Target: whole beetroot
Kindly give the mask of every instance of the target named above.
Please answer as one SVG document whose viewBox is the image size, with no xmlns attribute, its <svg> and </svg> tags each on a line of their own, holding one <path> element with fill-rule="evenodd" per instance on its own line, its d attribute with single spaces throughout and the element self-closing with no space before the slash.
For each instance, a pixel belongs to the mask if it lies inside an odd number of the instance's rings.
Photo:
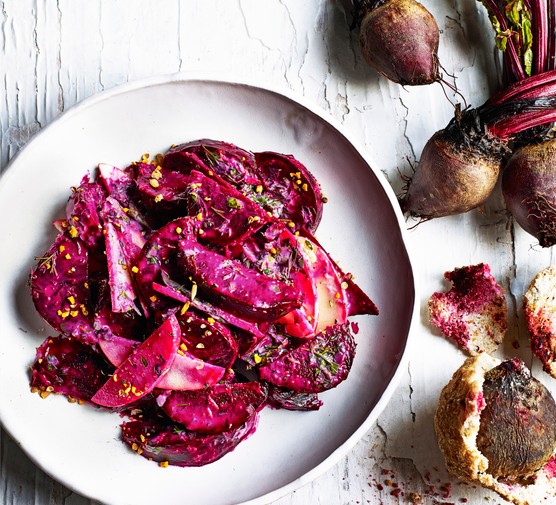
<svg viewBox="0 0 556 505">
<path fill-rule="evenodd" d="M 540 143 L 526 145 L 515 152 L 510 159 L 505 167 L 502 179 L 502 189 L 507 208 L 522 228 L 539 240 L 539 244 L 543 247 L 550 247 L 556 243 L 556 140 L 550 140 Z"/>
<path fill-rule="evenodd" d="M 496 184 L 502 161 L 502 146 L 496 146 L 497 142 L 495 138 L 488 138 L 488 134 L 475 132 L 474 128 L 468 126 L 472 118 L 466 117 L 468 113 L 464 112 L 462 116 L 454 118 L 446 128 L 435 133 L 429 140 L 424 147 L 418 167 L 408 184 L 406 192 L 401 202 L 402 209 L 411 215 L 426 220 L 466 212 L 483 203 L 490 195 Z"/>
<path fill-rule="evenodd" d="M 440 80 L 438 59 L 439 31 L 436 21 L 430 12 L 421 4 L 414 0 L 355 0 L 354 5 L 354 13 L 355 23 L 360 26 L 360 45 L 363 56 L 369 65 L 390 80 L 403 85 L 423 85 L 432 83 Z"/>
</svg>

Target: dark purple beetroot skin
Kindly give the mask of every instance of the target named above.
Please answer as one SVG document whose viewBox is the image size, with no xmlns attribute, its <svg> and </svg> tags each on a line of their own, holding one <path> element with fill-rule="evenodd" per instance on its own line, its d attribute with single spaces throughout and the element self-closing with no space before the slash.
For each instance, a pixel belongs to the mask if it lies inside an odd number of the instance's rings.
<svg viewBox="0 0 556 505">
<path fill-rule="evenodd" d="M 341 382 L 346 379 L 352 364 L 356 345 L 348 324 L 329 327 L 314 338 L 297 347 L 283 353 L 273 361 L 270 355 L 268 362 L 259 368 L 260 378 L 281 387 L 285 387 L 300 393 L 318 393 L 335 387 Z"/>
<path fill-rule="evenodd" d="M 507 208 L 520 226 L 537 239 L 542 247 L 550 247 L 556 243 L 556 169 L 556 140 L 535 144 L 531 144 L 521 148 L 514 153 L 504 169 L 502 177 L 502 188 Z"/>
<path fill-rule="evenodd" d="M 94 350 L 88 345 L 82 343 L 75 338 L 60 336 L 58 337 L 48 337 L 37 350 L 35 361 L 32 366 L 32 375 L 31 386 L 43 392 L 52 392 L 65 395 L 73 399 L 91 402 L 92 397 L 115 369 L 109 364 Z"/>
<path fill-rule="evenodd" d="M 494 152 L 486 154 L 473 145 L 460 148 L 454 137 L 452 125 L 457 128 L 458 122 L 454 121 L 445 129 L 437 132 L 429 139 L 424 148 L 418 165 L 408 185 L 407 191 L 401 203 L 403 212 L 422 219 L 429 219 L 457 214 L 466 212 L 484 203 L 493 191 L 500 171 L 501 161 Z"/>
<path fill-rule="evenodd" d="M 425 7 L 414 0 L 388 0 L 384 2 L 372 2 L 359 0 L 359 4 L 375 4 L 379 7 L 370 8 L 361 13 L 360 28 L 360 43 L 363 56 L 369 65 L 389 79 L 403 85 L 424 85 L 440 80 L 438 65 L 439 30 L 435 19 Z"/>
<path fill-rule="evenodd" d="M 262 387 L 260 382 L 246 382 L 248 383 L 219 384 L 197 391 L 174 391 L 167 398 L 162 407 L 168 416 L 175 421 L 181 423 L 186 429 L 203 433 L 221 433 L 237 427 L 244 423 L 263 407 L 267 395 L 266 388 Z"/>
<path fill-rule="evenodd" d="M 268 403 L 275 408 L 298 411 L 307 411 L 318 410 L 323 404 L 316 393 L 299 393 L 295 391 L 270 384 L 268 390 Z"/>
<path fill-rule="evenodd" d="M 504 362 L 486 373 L 483 388 L 485 407 L 481 412 L 480 428 L 477 438 L 477 447 L 488 460 L 488 472 L 496 478 L 510 482 L 519 482 L 528 478 L 547 463 L 553 455 L 556 445 L 556 404 L 547 388 L 539 381 L 535 379 L 522 361 L 516 358 Z"/>
<path fill-rule="evenodd" d="M 214 462 L 233 450 L 237 445 L 255 432 L 258 421 L 258 415 L 254 414 L 243 424 L 226 432 L 215 434 L 204 434 L 187 430 L 181 425 L 170 420 L 159 417 L 153 419 L 133 420 L 122 424 L 122 440 L 144 457 L 151 459 L 164 465 L 168 464 L 183 467 L 198 467 Z"/>
</svg>

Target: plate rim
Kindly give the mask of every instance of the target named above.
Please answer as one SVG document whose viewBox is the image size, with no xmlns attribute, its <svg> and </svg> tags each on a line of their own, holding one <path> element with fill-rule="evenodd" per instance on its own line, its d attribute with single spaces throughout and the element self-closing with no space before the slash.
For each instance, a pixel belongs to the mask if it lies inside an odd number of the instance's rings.
<svg viewBox="0 0 556 505">
<path fill-rule="evenodd" d="M 365 148 L 345 126 L 328 112 L 301 94 L 285 86 L 267 82 L 259 78 L 251 79 L 237 78 L 212 72 L 196 72 L 183 71 L 135 79 L 97 92 L 77 102 L 62 112 L 36 133 L 24 144 L 8 162 L 0 177 L 0 189 L 9 183 L 10 175 L 14 173 L 14 166 L 33 142 L 61 124 L 96 104 L 133 91 L 161 85 L 198 82 L 216 85 L 222 84 L 250 88 L 277 95 L 301 106 L 336 130 L 355 150 L 375 176 L 392 207 L 400 233 L 411 276 L 413 292 L 413 303 L 403 350 L 391 378 L 379 399 L 362 424 L 338 447 L 320 463 L 291 482 L 255 498 L 244 501 L 237 505 L 260 505 L 274 501 L 313 481 L 335 465 L 360 441 L 387 406 L 400 382 L 402 374 L 409 361 L 409 355 L 415 339 L 413 330 L 419 317 L 419 293 L 414 257 L 408 230 L 395 193 L 385 175 Z M 55 480 L 74 492 L 89 499 L 98 500 L 100 499 L 85 492 L 62 475 L 54 475 L 37 460 L 32 451 L 14 435 L 15 430 L 7 423 L 0 403 L 0 425 L 16 444 L 34 464 Z"/>
</svg>

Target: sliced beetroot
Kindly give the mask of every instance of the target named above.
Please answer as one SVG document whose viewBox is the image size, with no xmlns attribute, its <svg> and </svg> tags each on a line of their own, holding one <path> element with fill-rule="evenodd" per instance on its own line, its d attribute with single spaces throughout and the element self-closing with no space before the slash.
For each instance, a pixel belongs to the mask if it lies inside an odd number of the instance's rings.
<svg viewBox="0 0 556 505">
<path fill-rule="evenodd" d="M 98 165 L 99 176 L 99 180 L 103 185 L 109 196 L 107 199 L 115 200 L 125 211 L 127 217 L 131 218 L 141 225 L 146 228 L 150 227 L 149 222 L 153 220 L 145 214 L 145 209 L 139 205 L 140 199 L 136 182 L 132 177 L 132 170 L 123 170 L 112 165 L 102 163 Z"/>
<path fill-rule="evenodd" d="M 92 398 L 93 403 L 107 407 L 120 407 L 136 401 L 151 392 L 169 369 L 177 353 L 180 333 L 179 324 L 175 316 L 170 316 L 142 343 L 137 347 L 130 354 Z"/>
<path fill-rule="evenodd" d="M 196 155 L 212 172 L 244 193 L 251 186 L 260 184 L 260 179 L 255 176 L 255 158 L 253 153 L 230 143 L 206 139 L 201 139 L 172 147 L 164 157 L 163 166 L 182 171 L 190 164 L 187 153 Z"/>
<path fill-rule="evenodd" d="M 164 285 L 163 276 L 171 267 L 170 262 L 177 249 L 177 244 L 181 236 L 189 236 L 196 233 L 196 221 L 189 216 L 171 221 L 152 234 L 145 244 L 137 260 L 135 278 L 140 290 L 144 303 L 155 311 L 165 307 L 168 303 L 161 299 L 158 292 L 153 287 L 153 281 Z"/>
<path fill-rule="evenodd" d="M 163 286 L 153 281 L 152 286 L 154 291 L 163 295 L 182 304 L 182 308 L 190 306 L 206 316 L 209 317 L 222 324 L 233 326 L 235 330 L 239 329 L 252 335 L 255 339 L 260 339 L 264 337 L 264 329 L 265 323 L 259 323 L 242 318 L 226 310 L 196 296 L 192 296 L 191 289 L 171 279 L 167 274 L 163 272 L 162 277 L 165 284 Z"/>
<path fill-rule="evenodd" d="M 319 256 L 323 255 L 323 261 L 329 263 L 329 268 L 335 270 L 337 275 L 341 282 L 340 285 L 342 292 L 342 297 L 346 306 L 347 316 L 364 315 L 379 315 L 379 310 L 375 304 L 363 290 L 354 282 L 353 275 L 349 273 L 344 273 L 338 265 L 316 238 L 305 231 L 302 237 L 298 237 L 299 242 L 304 242 L 308 240 L 313 246 L 319 249 Z"/>
<path fill-rule="evenodd" d="M 221 184 L 197 170 L 192 170 L 188 176 L 189 183 L 185 197 L 188 215 L 196 216 L 201 221 L 200 240 L 211 243 L 222 245 L 241 240 L 255 231 L 272 219 L 262 208 L 254 203 L 241 193 L 230 185 Z"/>
<path fill-rule="evenodd" d="M 92 397 L 114 370 L 92 347 L 81 342 L 74 338 L 62 336 L 48 337 L 37 350 L 35 361 L 32 366 L 32 373 L 31 386 L 43 392 L 52 392 L 62 394 L 73 399 L 90 402 Z"/>
<path fill-rule="evenodd" d="M 261 152 L 255 154 L 257 173 L 263 182 L 260 192 L 259 203 L 276 217 L 282 220 L 287 220 L 294 223 L 294 229 L 308 229 L 315 232 L 321 220 L 323 208 L 323 198 L 320 186 L 310 171 L 300 162 L 292 156 L 271 152 Z M 279 207 L 273 202 L 280 202 Z"/>
<path fill-rule="evenodd" d="M 307 237 L 297 236 L 298 250 L 303 261 L 306 276 L 311 285 L 305 288 L 312 296 L 308 296 L 296 316 L 297 319 L 307 321 L 306 326 L 312 328 L 312 332 L 304 336 L 310 336 L 323 330 L 329 326 L 336 324 L 345 324 L 347 320 L 347 300 L 343 286 L 334 264 L 317 242 Z M 285 331 L 294 336 L 303 336 L 296 334 L 297 329 L 296 320 L 291 321 L 291 315 L 286 315 L 280 322 L 285 323 Z"/>
<path fill-rule="evenodd" d="M 72 188 L 72 194 L 66 206 L 66 216 L 68 223 L 68 229 L 73 237 L 79 237 L 89 247 L 96 247 L 102 239 L 102 225 L 99 213 L 104 200 L 106 197 L 106 192 L 103 186 L 99 183 L 95 181 L 91 181 L 87 174 L 82 180 L 79 186 Z"/>
<path fill-rule="evenodd" d="M 201 301 L 198 297 L 191 301 L 191 306 L 210 317 L 214 318 L 223 324 L 227 324 L 234 327 L 234 334 L 237 334 L 237 329 L 242 330 L 242 331 L 251 335 L 256 339 L 261 339 L 264 335 L 264 329 L 260 328 L 265 324 L 260 324 L 237 316 L 230 312 L 205 301 Z"/>
<path fill-rule="evenodd" d="M 149 323 L 141 314 L 135 311 L 122 312 L 116 312 L 112 311 L 111 292 L 108 279 L 102 279 L 97 282 L 89 282 L 94 293 L 93 314 L 92 318 L 94 331 L 97 339 L 108 338 L 114 335 L 135 340 L 144 340 L 148 335 L 148 329 Z"/>
<path fill-rule="evenodd" d="M 184 315 L 177 315 L 181 330 L 181 341 L 189 353 L 205 362 L 225 368 L 231 368 L 238 354 L 238 345 L 230 330 L 225 326 L 216 321 L 211 317 L 205 319 L 187 311 Z"/>
<path fill-rule="evenodd" d="M 351 368 L 356 345 L 348 324 L 344 325 L 334 325 L 321 332 L 313 339 L 305 342 L 296 348 L 288 350 L 275 359 L 269 358 L 267 362 L 259 368 L 259 374 L 262 379 L 278 386 L 288 388 L 301 393 L 318 393 L 335 387 L 346 378 Z"/>
<path fill-rule="evenodd" d="M 132 274 L 146 240 L 147 229 L 137 221 L 127 215 L 117 200 L 107 197 L 101 210 L 101 215 L 104 225 L 104 239 L 112 306 L 114 312 L 122 312 L 134 311 L 139 312 L 136 302 L 138 298 L 138 292 L 132 278 Z"/>
<path fill-rule="evenodd" d="M 175 390 L 193 390 L 202 389 L 208 386 L 215 384 L 223 378 L 226 373 L 226 369 L 203 361 L 186 352 L 182 352 L 178 351 L 168 371 L 158 383 L 156 387 L 160 389 Z M 119 367 L 139 344 L 138 342 L 128 339 L 115 336 L 111 338 L 99 340 L 99 346 L 106 357 L 115 367 Z"/>
<path fill-rule="evenodd" d="M 180 162 L 177 166 L 166 165 L 162 167 L 144 163 L 140 163 L 133 166 L 139 191 L 145 204 L 163 218 L 162 222 L 185 215 L 198 216 L 202 226 L 203 240 L 216 243 L 225 243 L 240 239 L 270 220 L 268 214 L 258 205 L 254 203 L 236 188 L 215 174 L 194 154 L 186 152 L 178 154 Z"/>
<path fill-rule="evenodd" d="M 273 320 L 301 305 L 302 295 L 294 287 L 278 281 L 252 270 L 237 262 L 229 259 L 206 248 L 193 240 L 185 239 L 180 242 L 180 249 L 177 261 L 184 277 L 190 278 L 197 284 L 199 293 L 214 303 L 243 317 L 254 320 L 263 321 Z"/>
<path fill-rule="evenodd" d="M 282 329 L 282 325 L 271 324 L 267 327 L 265 335 L 255 341 L 250 340 L 247 335 L 240 336 L 240 358 L 251 367 L 261 366 L 265 364 L 268 359 L 273 360 L 285 353 L 292 347 L 292 339 L 283 333 Z"/>
<path fill-rule="evenodd" d="M 189 184 L 188 176 L 179 172 L 165 170 L 158 166 L 148 163 L 136 163 L 129 168 L 133 172 L 137 189 L 143 203 L 150 212 L 153 221 L 158 225 L 185 214 L 184 207 L 183 196 Z"/>
<path fill-rule="evenodd" d="M 111 336 L 113 337 L 100 339 L 98 344 L 101 350 L 110 363 L 116 368 L 120 366 L 131 353 L 139 344 L 139 342 L 131 339 L 115 336 Z"/>
<path fill-rule="evenodd" d="M 52 246 L 38 261 L 30 276 L 30 285 L 33 302 L 39 314 L 56 330 L 67 335 L 72 335 L 86 342 L 92 342 L 96 340 L 92 331 L 91 320 L 90 292 L 88 285 L 88 253 L 85 245 L 79 238 L 73 238 L 67 234 L 59 234 Z"/>
<path fill-rule="evenodd" d="M 203 433 L 221 433 L 239 426 L 245 422 L 263 407 L 267 394 L 266 389 L 258 382 L 246 382 L 248 383 L 219 384 L 197 391 L 175 391 L 168 396 L 162 407 L 168 416 L 192 431 Z"/>
<path fill-rule="evenodd" d="M 303 251 L 298 242 L 298 238 L 282 223 L 277 221 L 258 231 L 240 243 L 235 244 L 228 249 L 231 256 L 249 268 L 254 269 L 274 279 L 291 283 L 299 293 L 303 293 L 303 305 L 298 309 L 294 309 L 279 320 L 285 327 L 285 331 L 291 336 L 298 338 L 306 338 L 315 334 L 317 325 L 316 310 L 316 284 L 306 268 L 307 260 Z"/>
<path fill-rule="evenodd" d="M 124 253 L 127 264 L 129 268 L 136 264 L 139 255 L 146 242 L 146 238 L 150 234 L 150 230 L 142 223 L 130 215 L 129 208 L 124 208 L 115 198 L 107 197 L 101 210 L 101 217 L 103 222 L 112 224 L 115 230 L 118 239 L 121 243 L 121 246 Z"/>
<path fill-rule="evenodd" d="M 268 403 L 275 408 L 298 411 L 305 411 L 318 410 L 323 404 L 316 393 L 300 393 L 289 389 L 283 388 L 270 384 L 268 388 Z"/>
<path fill-rule="evenodd" d="M 303 261 L 299 254 L 296 237 L 281 221 L 273 221 L 251 234 L 242 241 L 227 246 L 227 253 L 232 258 L 240 262 L 249 268 L 254 269 L 265 275 L 284 282 L 290 282 L 296 272 L 302 271 Z"/>
<path fill-rule="evenodd" d="M 123 313 L 130 311 L 140 312 L 134 300 L 137 298 L 131 277 L 131 270 L 128 265 L 124 252 L 115 227 L 111 222 L 105 223 L 105 232 L 106 256 L 108 264 L 109 284 L 111 293 L 112 311 Z"/>
<path fill-rule="evenodd" d="M 108 164 L 102 163 L 98 165 L 99 174 L 99 178 L 109 195 L 120 203 L 124 207 L 129 207 L 132 202 L 132 197 L 131 193 L 135 187 L 134 182 L 128 173 L 115 166 Z"/>
<path fill-rule="evenodd" d="M 183 467 L 198 467 L 214 462 L 233 450 L 238 444 L 255 432 L 259 417 L 255 415 L 238 427 L 219 434 L 204 434 L 186 430 L 182 425 L 160 417 L 148 420 L 142 420 L 136 419 L 122 424 L 122 440 L 144 457 L 161 463 Z"/>
<path fill-rule="evenodd" d="M 208 363 L 186 352 L 182 354 L 178 353 L 168 372 L 157 385 L 157 388 L 162 389 L 178 391 L 189 391 L 200 390 L 215 384 L 229 376 L 229 369 Z"/>
</svg>

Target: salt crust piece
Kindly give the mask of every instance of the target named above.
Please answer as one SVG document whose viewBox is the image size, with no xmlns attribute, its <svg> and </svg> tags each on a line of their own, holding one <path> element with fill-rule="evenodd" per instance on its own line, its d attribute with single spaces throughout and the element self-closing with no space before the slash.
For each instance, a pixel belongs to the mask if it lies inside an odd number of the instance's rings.
<svg viewBox="0 0 556 505">
<path fill-rule="evenodd" d="M 430 322 L 472 356 L 482 352 L 494 353 L 502 342 L 507 330 L 507 308 L 504 289 L 497 283 L 487 264 L 482 263 L 477 265 L 458 268 L 444 274 L 445 278 L 452 283 L 452 287 L 447 293 L 435 293 L 429 298 L 428 307 Z"/>
<path fill-rule="evenodd" d="M 531 342 L 531 349 L 543 365 L 543 369 L 556 379 L 556 267 L 550 266 L 537 273 L 524 296 L 524 311 Z"/>
<path fill-rule="evenodd" d="M 484 352 L 476 356 L 467 358 L 461 367 L 455 372 L 450 381 L 442 390 L 434 420 L 434 427 L 439 446 L 444 456 L 447 469 L 455 476 L 470 483 L 477 483 L 496 492 L 505 499 L 517 505 L 535 505 L 545 503 L 556 503 L 556 454 L 551 458 L 548 463 L 536 473 L 531 483 L 527 484 L 506 483 L 496 480 L 488 471 L 488 460 L 477 448 L 476 441 L 480 426 L 480 414 L 485 405 L 482 389 L 485 373 L 501 363 Z"/>
</svg>

